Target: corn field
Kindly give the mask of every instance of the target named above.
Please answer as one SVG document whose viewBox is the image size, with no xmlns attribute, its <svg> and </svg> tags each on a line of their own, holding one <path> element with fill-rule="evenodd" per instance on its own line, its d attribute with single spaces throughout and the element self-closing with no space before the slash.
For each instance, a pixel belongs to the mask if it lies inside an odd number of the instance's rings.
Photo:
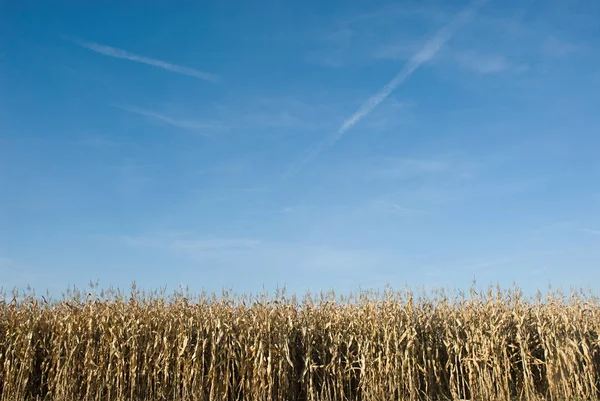
<svg viewBox="0 0 600 401">
<path fill-rule="evenodd" d="M 169 296 L 142 293 L 134 287 L 127 293 L 112 290 L 85 294 L 73 289 L 55 302 L 33 295 L 5 294 L 0 306 L 0 401 L 29 400 L 210 400 L 462 400 L 596 400 L 600 398 L 600 310 L 597 298 L 576 291 L 569 295 L 554 291 L 527 299 L 517 287 L 505 290 L 491 287 L 484 291 L 448 295 L 442 290 L 431 293 L 404 291 L 364 292 L 344 297 L 332 293 L 304 296 L 301 301 L 280 291 L 272 296 L 232 295 L 226 291 L 219 296 L 203 294 L 193 297 L 181 290 Z"/>
</svg>

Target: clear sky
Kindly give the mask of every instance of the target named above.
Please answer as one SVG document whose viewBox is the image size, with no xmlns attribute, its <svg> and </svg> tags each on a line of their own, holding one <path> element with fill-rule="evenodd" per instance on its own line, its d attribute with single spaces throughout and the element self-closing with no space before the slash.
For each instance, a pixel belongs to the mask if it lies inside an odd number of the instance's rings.
<svg viewBox="0 0 600 401">
<path fill-rule="evenodd" d="M 50 2 L 2 1 L 0 19 L 0 285 L 60 293 L 70 284 L 80 286 L 99 279 L 100 286 L 128 287 L 134 279 L 144 289 L 188 287 L 195 291 L 231 287 L 239 293 L 286 285 L 290 292 L 336 288 L 340 292 L 386 285 L 467 288 L 475 277 L 480 285 L 517 283 L 528 292 L 549 285 L 600 288 L 600 2 L 587 0 L 453 1 L 200 1 Z"/>
</svg>

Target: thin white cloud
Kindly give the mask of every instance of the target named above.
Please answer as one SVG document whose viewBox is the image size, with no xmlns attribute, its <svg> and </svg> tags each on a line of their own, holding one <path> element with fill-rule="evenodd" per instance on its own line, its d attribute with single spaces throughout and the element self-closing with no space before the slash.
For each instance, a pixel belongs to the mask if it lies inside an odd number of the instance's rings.
<svg viewBox="0 0 600 401">
<path fill-rule="evenodd" d="M 369 12 L 339 18 L 337 22 L 337 26 L 339 30 L 347 29 L 358 24 L 369 22 L 375 22 L 382 25 L 392 25 L 397 23 L 398 19 L 402 18 L 419 19 L 435 22 L 442 22 L 446 20 L 448 16 L 446 10 L 439 8 L 433 8 L 421 2 L 417 1 L 413 2 L 391 3 Z"/>
<path fill-rule="evenodd" d="M 143 56 L 132 53 L 125 50 L 101 44 L 77 39 L 71 39 L 72 42 L 82 47 L 100 54 L 111 57 L 128 60 L 145 64 L 164 69 L 168 71 L 201 79 L 218 84 L 219 79 L 216 75 L 191 68 L 169 63 L 164 61 Z"/>
<path fill-rule="evenodd" d="M 424 174 L 428 174 L 446 172 L 451 169 L 451 165 L 447 160 L 429 159 L 420 159 L 402 158 L 398 159 L 392 158 L 384 159 L 384 164 L 382 167 L 375 169 L 376 175 L 387 178 L 408 178 Z"/>
<path fill-rule="evenodd" d="M 14 266 L 15 262 L 11 259 L 3 257 L 0 257 L 0 268 L 2 268 Z"/>
<path fill-rule="evenodd" d="M 589 234 L 596 235 L 600 235 L 600 230 L 590 229 L 583 229 L 583 231 Z"/>
<path fill-rule="evenodd" d="M 261 241 L 256 239 L 236 238 L 215 238 L 211 239 L 178 239 L 172 242 L 170 248 L 173 250 L 192 250 L 196 252 L 223 251 L 244 250 L 253 249 L 260 245 Z"/>
<path fill-rule="evenodd" d="M 294 115 L 288 111 L 282 111 L 278 113 L 261 113 L 249 114 L 247 117 L 248 123 L 260 126 L 276 128 L 289 128 L 298 127 L 311 128 L 311 123 L 310 123 L 299 117 Z"/>
<path fill-rule="evenodd" d="M 126 236 L 120 237 L 120 241 L 129 246 L 141 248 L 151 248 L 164 249 L 172 251 L 187 251 L 192 250 L 200 253 L 218 251 L 226 251 L 255 248 L 261 245 L 262 241 L 258 239 L 250 238 L 194 238 L 189 236 L 189 234 L 177 231 L 166 231 L 157 235 L 139 236 Z"/>
<path fill-rule="evenodd" d="M 583 45 L 566 41 L 558 38 L 554 36 L 550 36 L 543 42 L 542 49 L 542 53 L 548 57 L 557 58 L 564 58 L 572 55 L 575 53 L 585 50 L 585 48 Z"/>
<path fill-rule="evenodd" d="M 516 257 L 501 257 L 501 258 L 485 260 L 478 263 L 466 265 L 456 265 L 455 267 L 441 266 L 433 265 L 435 266 L 429 266 L 429 276 L 439 277 L 444 276 L 454 276 L 465 273 L 476 274 L 481 274 L 495 272 L 502 266 L 510 265 L 521 261 L 521 259 Z"/>
<path fill-rule="evenodd" d="M 119 164 L 114 166 L 115 180 L 114 178 L 115 189 L 120 195 L 127 198 L 139 196 L 145 192 L 154 183 L 154 179 L 148 170 L 147 166 L 134 163 L 135 162 L 127 161 L 125 163 Z"/>
<path fill-rule="evenodd" d="M 503 258 L 487 260 L 479 263 L 464 267 L 460 270 L 467 271 L 486 271 L 492 268 L 509 264 L 516 262 L 518 259 L 511 257 L 503 257 Z"/>
<path fill-rule="evenodd" d="M 429 213 L 423 210 L 419 209 L 405 207 L 393 202 L 390 205 L 391 209 L 390 213 L 400 216 L 411 216 L 429 214 Z"/>
<path fill-rule="evenodd" d="M 339 115 L 336 109 L 329 104 L 319 102 L 315 103 L 314 98 L 309 101 L 289 96 L 262 97 L 253 96 L 247 99 L 243 99 L 236 109 L 227 113 L 235 112 L 236 118 L 231 122 L 241 129 L 248 129 L 249 127 L 269 129 L 269 132 L 285 133 L 300 129 L 304 132 L 311 130 L 326 130 L 331 129 L 332 115 Z"/>
<path fill-rule="evenodd" d="M 191 120 L 179 119 L 164 115 L 150 110 L 128 105 L 116 105 L 114 106 L 124 111 L 161 121 L 170 125 L 180 128 L 192 131 L 197 132 L 203 135 L 208 136 L 205 131 L 208 130 L 221 129 L 225 128 L 217 124 L 209 124 Z"/>
<path fill-rule="evenodd" d="M 416 21 L 425 28 L 440 26 L 450 19 L 451 15 L 445 8 L 417 1 L 391 3 L 380 7 L 368 7 L 370 11 L 337 16 L 328 28 L 317 33 L 314 42 L 318 46 L 307 54 L 308 61 L 323 66 L 331 68 L 341 68 L 350 64 L 362 64 L 369 63 L 374 60 L 392 58 L 396 60 L 408 61 L 413 54 L 423 47 L 424 40 L 412 40 L 407 38 L 406 33 L 402 29 L 405 23 L 412 24 Z M 404 51 L 400 58 L 399 47 L 403 47 Z"/>
<path fill-rule="evenodd" d="M 372 57 L 376 59 L 399 61 L 397 60 L 409 61 L 416 51 L 424 46 L 425 41 L 421 39 L 417 39 L 415 40 L 405 40 L 391 44 L 384 44 L 374 47 Z"/>
<path fill-rule="evenodd" d="M 121 144 L 115 140 L 111 139 L 106 135 L 100 133 L 90 132 L 84 132 L 79 139 L 74 140 L 73 143 L 77 145 L 95 148 L 115 148 L 120 146 Z"/>
<path fill-rule="evenodd" d="M 371 200 L 368 204 L 368 208 L 378 213 L 391 214 L 402 217 L 410 217 L 428 215 L 431 213 L 422 209 L 412 207 L 408 207 L 399 201 L 395 200 L 388 197 L 380 197 Z"/>
<path fill-rule="evenodd" d="M 473 3 L 465 9 L 460 12 L 450 23 L 442 28 L 435 34 L 433 38 L 427 41 L 422 49 L 411 57 L 409 61 L 399 73 L 378 92 L 370 98 L 349 118 L 343 123 L 339 129 L 328 136 L 321 142 L 315 145 L 311 151 L 301 160 L 299 164 L 288 170 L 287 175 L 294 173 L 298 170 L 305 164 L 315 158 L 323 151 L 337 142 L 343 137 L 345 133 L 370 113 L 400 85 L 414 73 L 420 66 L 433 58 L 444 46 L 452 37 L 459 27 L 467 21 L 475 12 L 480 5 L 486 2 L 486 0 L 480 0 Z"/>
<path fill-rule="evenodd" d="M 500 73 L 508 70 L 517 67 L 507 60 L 504 56 L 496 54 L 482 54 L 472 51 L 466 51 L 455 54 L 455 61 L 462 67 L 476 72 L 480 74 L 487 74 Z"/>
<path fill-rule="evenodd" d="M 531 276 L 538 276 L 543 273 L 549 270 L 545 267 L 540 267 L 542 268 L 533 269 L 528 272 L 528 275 Z"/>
<path fill-rule="evenodd" d="M 361 249 L 351 248 L 343 248 L 294 242 L 265 240 L 254 238 L 202 237 L 184 236 L 168 233 L 160 235 L 118 237 L 119 242 L 131 248 L 150 249 L 169 252 L 176 256 L 196 262 L 222 265 L 237 272 L 252 271 L 268 272 L 278 279 L 283 279 L 291 284 L 300 279 L 305 280 L 307 272 L 317 272 L 331 274 L 359 277 L 363 276 L 365 265 L 373 271 L 394 265 L 402 255 L 378 249 L 365 248 Z"/>
<path fill-rule="evenodd" d="M 527 65 L 510 61 L 504 55 L 472 50 L 463 50 L 461 51 L 449 51 L 442 57 L 443 61 L 451 62 L 466 70 L 470 70 L 482 75 L 500 73 L 508 71 L 517 72 L 522 72 L 528 69 Z M 423 42 L 416 41 L 412 43 L 408 42 L 390 45 L 383 45 L 375 50 L 374 58 L 385 60 L 408 60 L 414 52 L 414 48 Z"/>
</svg>

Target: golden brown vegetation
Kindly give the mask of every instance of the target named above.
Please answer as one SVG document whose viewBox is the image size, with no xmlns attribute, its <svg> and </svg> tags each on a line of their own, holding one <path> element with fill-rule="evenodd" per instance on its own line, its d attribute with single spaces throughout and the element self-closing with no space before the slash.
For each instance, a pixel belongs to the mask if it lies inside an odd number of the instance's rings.
<svg viewBox="0 0 600 401">
<path fill-rule="evenodd" d="M 485 294 L 449 297 L 442 290 L 428 296 L 409 292 L 363 293 L 343 299 L 329 294 L 297 300 L 278 293 L 273 296 L 200 296 L 192 300 L 181 292 L 169 298 L 133 291 L 129 296 L 114 292 L 83 296 L 75 290 L 56 303 L 32 296 L 13 296 L 0 305 L 0 400 L 7 401 L 30 399 L 65 400 L 515 400 L 592 400 L 600 397 L 600 309 L 597 300 L 580 293 L 569 296 L 556 293 L 527 300 L 516 288 L 506 291 L 490 288 Z"/>
</svg>

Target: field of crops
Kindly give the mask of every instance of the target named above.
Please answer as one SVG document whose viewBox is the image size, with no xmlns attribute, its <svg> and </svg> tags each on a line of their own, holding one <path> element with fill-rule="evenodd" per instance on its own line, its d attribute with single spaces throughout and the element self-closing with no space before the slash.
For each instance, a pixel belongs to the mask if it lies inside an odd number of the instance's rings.
<svg viewBox="0 0 600 401">
<path fill-rule="evenodd" d="M 297 299 L 280 293 L 269 296 L 201 295 L 194 297 L 180 292 L 170 296 L 141 293 L 134 288 L 126 294 L 110 291 L 93 294 L 70 292 L 61 300 L 48 302 L 45 297 L 8 295 L 0 305 L 0 400 L 7 401 L 30 399 L 65 400 L 514 400 L 591 400 L 600 398 L 600 307 L 598 299 L 580 292 L 567 295 L 557 293 L 526 299 L 517 288 L 447 295 L 442 291 L 426 294 L 387 290 L 382 293 L 362 293 L 344 298 L 331 293 Z"/>
</svg>

